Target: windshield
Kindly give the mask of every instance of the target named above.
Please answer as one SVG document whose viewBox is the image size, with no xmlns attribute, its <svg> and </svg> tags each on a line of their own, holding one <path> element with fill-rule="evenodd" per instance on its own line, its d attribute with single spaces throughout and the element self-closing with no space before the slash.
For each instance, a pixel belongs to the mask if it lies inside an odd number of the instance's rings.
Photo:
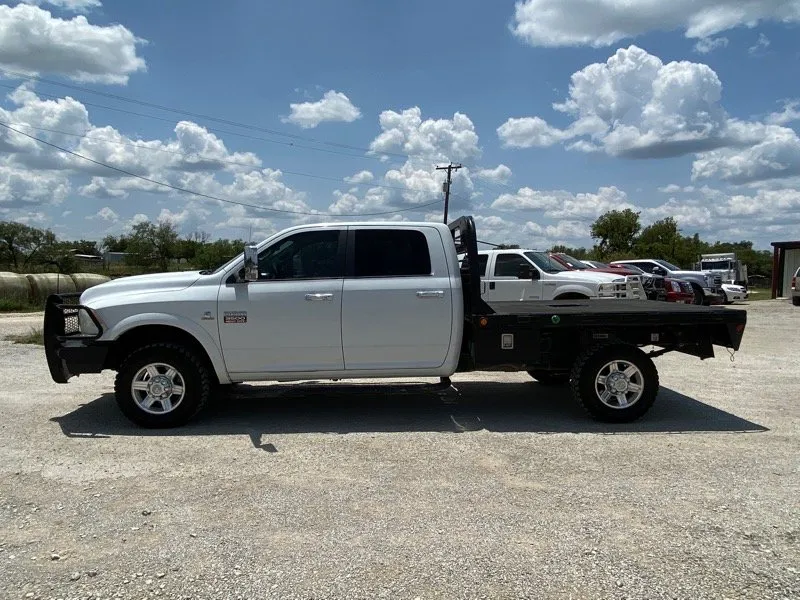
<svg viewBox="0 0 800 600">
<path fill-rule="evenodd" d="M 523 254 L 545 273 L 553 273 L 566 271 L 569 270 L 555 260 L 550 258 L 547 253 L 544 252 L 528 251 Z"/>
<path fill-rule="evenodd" d="M 727 270 L 731 268 L 730 264 L 728 260 L 710 260 L 706 261 L 701 261 L 701 269 L 706 270 Z"/>
<path fill-rule="evenodd" d="M 631 264 L 625 264 L 623 265 L 611 265 L 612 268 L 620 268 L 626 270 L 632 271 L 639 274 L 645 274 L 646 272 L 639 267 Z"/>
<path fill-rule="evenodd" d="M 584 270 L 592 268 L 591 266 L 569 255 L 563 253 L 557 254 L 562 260 L 566 262 L 569 267 L 576 270 Z"/>
<path fill-rule="evenodd" d="M 657 260 L 655 261 L 669 270 L 672 271 L 679 271 L 682 269 L 681 268 L 663 260 Z"/>
<path fill-rule="evenodd" d="M 594 260 L 589 263 L 585 263 L 595 268 L 610 268 L 610 264 L 597 261 L 594 261 Z"/>
</svg>

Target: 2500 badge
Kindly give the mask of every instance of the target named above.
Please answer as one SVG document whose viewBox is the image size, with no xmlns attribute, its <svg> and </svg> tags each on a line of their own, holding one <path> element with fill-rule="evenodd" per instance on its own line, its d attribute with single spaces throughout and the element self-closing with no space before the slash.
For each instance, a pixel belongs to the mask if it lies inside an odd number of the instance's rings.
<svg viewBox="0 0 800 600">
<path fill-rule="evenodd" d="M 247 322 L 247 312 L 243 311 L 227 311 L 223 313 L 223 317 L 224 323 L 229 324 L 241 324 Z"/>
</svg>

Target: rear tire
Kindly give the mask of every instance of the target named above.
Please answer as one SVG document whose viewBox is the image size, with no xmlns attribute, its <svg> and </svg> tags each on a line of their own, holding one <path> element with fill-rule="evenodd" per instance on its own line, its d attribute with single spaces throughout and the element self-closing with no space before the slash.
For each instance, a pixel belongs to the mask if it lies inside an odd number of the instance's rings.
<svg viewBox="0 0 800 600">
<path fill-rule="evenodd" d="M 633 421 L 644 415 L 654 403 L 659 389 L 659 379 L 657 370 L 651 359 L 636 347 L 627 345 L 607 345 L 593 348 L 581 354 L 574 364 L 571 375 L 571 386 L 574 398 L 593 419 L 611 423 L 624 423 Z"/>
<path fill-rule="evenodd" d="M 529 375 L 542 385 L 545 386 L 557 386 L 568 385 L 570 378 L 570 374 L 567 372 L 563 372 L 540 370 L 528 370 Z"/>
<path fill-rule="evenodd" d="M 212 381 L 208 369 L 192 351 L 178 344 L 156 343 L 135 350 L 121 363 L 115 382 L 115 396 L 119 408 L 128 419 L 137 425 L 147 428 L 166 428 L 184 425 L 201 410 L 212 395 Z"/>
<path fill-rule="evenodd" d="M 796 296 L 795 296 L 793 297 L 792 298 L 792 304 L 795 306 L 800 306 L 800 297 Z"/>
</svg>

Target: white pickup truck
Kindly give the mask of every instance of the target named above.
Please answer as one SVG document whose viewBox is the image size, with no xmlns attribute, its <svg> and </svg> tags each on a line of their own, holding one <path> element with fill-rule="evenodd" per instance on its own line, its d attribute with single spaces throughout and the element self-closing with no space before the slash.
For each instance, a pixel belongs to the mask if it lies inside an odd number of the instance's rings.
<svg viewBox="0 0 800 600">
<path fill-rule="evenodd" d="M 646 299 L 637 276 L 628 277 L 607 273 L 570 270 L 551 258 L 546 252 L 522 249 L 479 250 L 479 269 L 481 276 L 481 295 L 485 301 L 542 300 L 593 299 Z"/>
<path fill-rule="evenodd" d="M 651 358 L 673 350 L 705 359 L 714 356 L 713 344 L 739 349 L 746 321 L 746 311 L 630 300 L 606 301 L 589 300 L 486 302 L 481 298 L 475 220 L 465 216 L 448 225 L 429 223 L 339 223 L 293 227 L 276 234 L 214 270 L 138 276 L 113 280 L 78 294 L 49 296 L 44 317 L 45 352 L 52 379 L 62 385 L 78 374 L 116 370 L 115 398 L 124 415 L 145 428 L 183 425 L 196 414 L 221 385 L 252 380 L 289 380 L 394 377 L 439 377 L 446 386 L 452 373 L 471 371 L 527 371 L 543 385 L 570 382 L 574 396 L 594 418 L 613 422 L 630 421 L 643 415 L 657 398 L 658 375 Z M 648 354 L 641 349 L 646 346 L 657 348 Z"/>
</svg>

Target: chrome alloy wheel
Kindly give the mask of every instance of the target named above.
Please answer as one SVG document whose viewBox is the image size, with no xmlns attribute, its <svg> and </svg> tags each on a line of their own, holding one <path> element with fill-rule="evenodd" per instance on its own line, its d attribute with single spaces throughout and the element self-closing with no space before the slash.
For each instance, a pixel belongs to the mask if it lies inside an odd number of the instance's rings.
<svg viewBox="0 0 800 600">
<path fill-rule="evenodd" d="M 622 409 L 629 408 L 641 398 L 644 390 L 644 376 L 637 366 L 625 360 L 616 360 L 607 363 L 599 370 L 595 380 L 595 392 L 602 403 L 612 409 Z"/>
<path fill-rule="evenodd" d="M 135 374 L 131 386 L 131 391 L 133 398 L 140 409 L 148 413 L 159 415 L 169 413 L 176 409 L 183 399 L 185 394 L 185 383 L 182 375 L 173 366 L 163 363 L 152 363 L 143 367 Z"/>
</svg>

